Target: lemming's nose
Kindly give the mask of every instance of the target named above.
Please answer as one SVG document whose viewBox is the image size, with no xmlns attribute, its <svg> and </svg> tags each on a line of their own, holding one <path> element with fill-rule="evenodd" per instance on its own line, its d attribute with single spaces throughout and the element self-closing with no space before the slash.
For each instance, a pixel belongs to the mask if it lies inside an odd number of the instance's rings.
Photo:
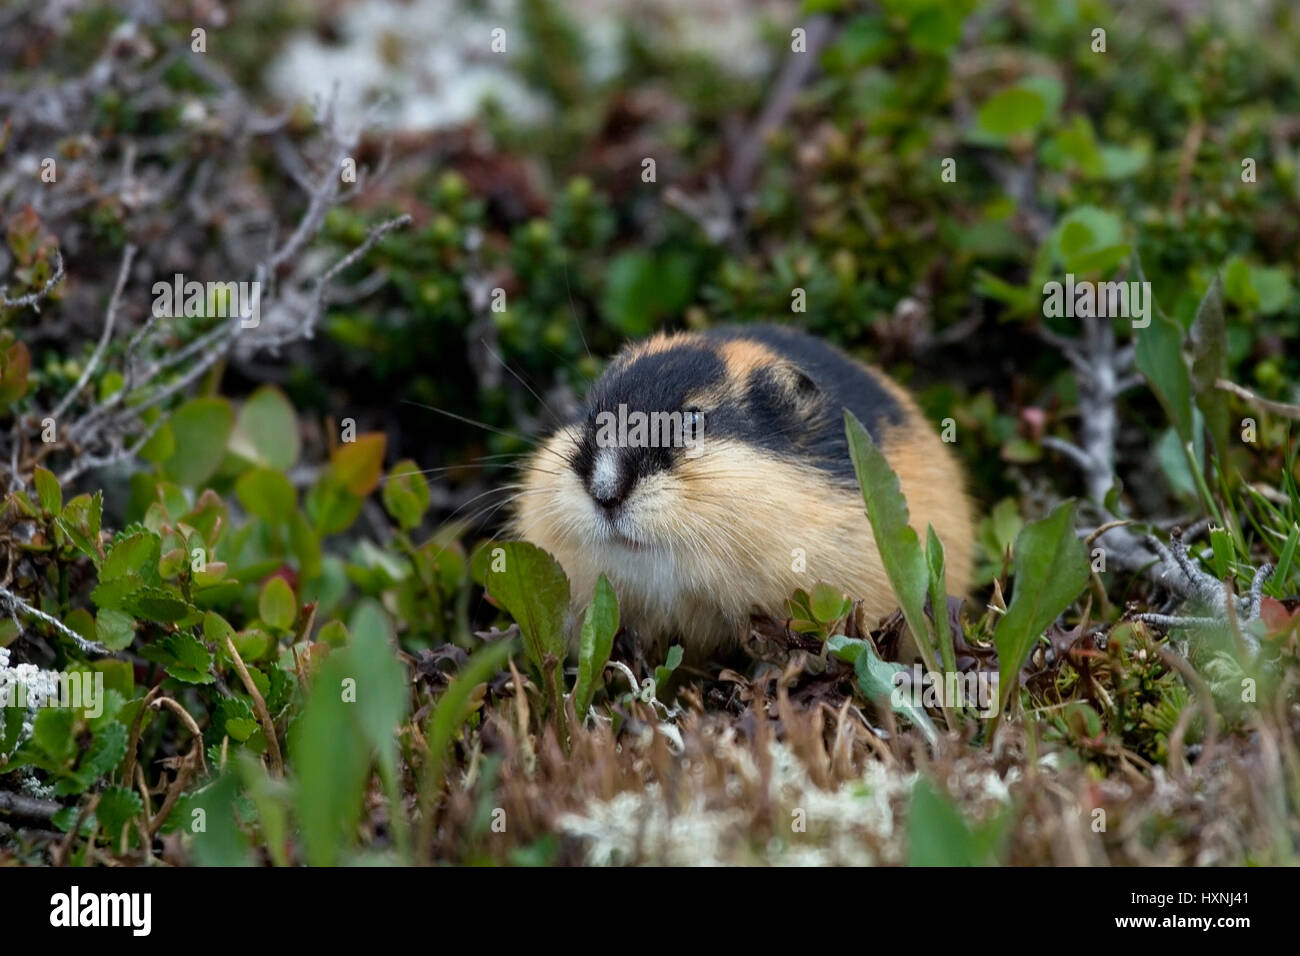
<svg viewBox="0 0 1300 956">
<path fill-rule="evenodd" d="M 588 482 L 588 490 L 591 497 L 607 514 L 615 511 L 626 499 L 631 487 L 630 477 L 623 466 L 616 449 L 604 448 L 598 454 Z"/>
</svg>

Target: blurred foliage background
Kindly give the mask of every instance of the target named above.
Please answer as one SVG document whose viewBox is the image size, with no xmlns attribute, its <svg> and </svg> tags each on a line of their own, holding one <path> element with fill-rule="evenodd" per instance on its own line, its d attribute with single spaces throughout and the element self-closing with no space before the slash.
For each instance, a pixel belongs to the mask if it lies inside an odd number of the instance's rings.
<svg viewBox="0 0 1300 956">
<path fill-rule="evenodd" d="M 981 601 L 1007 574 L 1017 533 L 1085 484 L 1049 439 L 1076 440 L 1082 421 L 1077 377 L 1052 337 L 1078 334 L 1070 321 L 1043 319 L 1042 284 L 1064 276 L 1150 280 L 1158 309 L 1187 333 L 1217 275 L 1225 308 L 1223 376 L 1274 402 L 1297 402 L 1300 241 L 1300 9 L 1285 1 L 915 0 L 615 4 L 612 0 L 338 0 L 324 3 L 181 2 L 0 7 L 0 189 L 7 296 L 35 293 L 52 277 L 59 248 L 70 275 L 41 306 L 0 309 L 0 402 L 17 429 L 72 388 L 89 364 L 98 401 L 125 388 L 123 374 L 90 361 L 123 248 L 139 243 L 141 287 L 181 269 L 224 282 L 246 265 L 226 242 L 260 214 L 287 228 L 308 204 L 280 162 L 328 114 L 362 129 L 352 158 L 377 174 L 326 213 L 304 261 L 335 262 L 395 214 L 411 216 L 344 271 L 314 336 L 265 355 L 231 354 L 141 420 L 139 460 L 56 480 L 77 450 L 19 459 L 4 523 L 14 594 L 56 619 L 21 656 L 44 668 L 93 666 L 109 675 L 118 699 L 100 721 L 45 716 L 0 726 L 0 774 L 64 831 L 82 827 L 81 860 L 130 853 L 175 830 L 190 808 L 238 801 L 241 821 L 194 845 L 165 843 L 167 859 L 247 860 L 250 830 L 260 835 L 258 860 L 332 862 L 364 843 L 410 858 L 531 862 L 577 859 L 552 833 L 556 818 L 579 804 L 510 769 L 522 748 L 560 783 L 570 746 L 598 768 L 605 739 L 565 737 L 562 699 L 530 684 L 535 740 L 486 716 L 513 687 L 499 655 L 466 659 L 478 628 L 503 623 L 476 590 L 470 552 L 501 525 L 499 488 L 536 435 L 571 408 L 621 343 L 656 330 L 771 319 L 796 323 L 880 364 L 915 390 L 934 421 L 952 417 L 982 519 Z M 1104 683 L 1076 659 L 1055 676 L 1043 739 L 1071 748 L 1072 787 L 1136 766 L 1148 769 L 1205 732 L 1183 686 L 1140 627 L 1113 639 Z M 1294 598 L 1296 494 L 1286 415 L 1262 415 L 1232 397 L 1232 419 L 1259 418 L 1258 437 L 1218 448 L 1216 501 L 1255 501 L 1219 573 L 1266 552 L 1290 565 L 1268 585 L 1278 602 Z M 1167 409 L 1144 387 L 1119 398 L 1116 497 L 1125 512 L 1164 525 L 1201 516 L 1203 450 L 1190 467 Z M 1142 831 L 1151 860 L 1293 860 L 1294 818 L 1286 815 L 1206 851 L 1194 821 Z M 195 177 L 207 158 L 231 174 L 199 223 L 185 198 L 155 216 L 104 183 L 137 146 L 148 184 Z M 361 671 L 388 703 L 354 717 L 309 684 Z M 84 164 L 71 201 L 30 205 L 38 158 Z M 218 121 L 233 88 L 285 125 L 277 139 Z M 530 820 L 503 850 L 488 840 L 485 814 L 502 799 Z M 85 128 L 55 111 L 26 122 L 19 112 L 82 83 Z M 1148 586 L 1110 577 L 1096 596 L 1109 626 Z M 201 318 L 155 338 L 159 356 L 183 351 L 214 326 Z M 615 734 L 664 705 L 610 693 Z M 461 724 L 489 737 L 492 760 L 443 789 L 480 740 Z M 1022 831 L 1009 838 L 1015 861 L 1061 859 Z M 160 693 L 184 704 L 199 730 L 196 742 L 155 704 Z M 30 832 L 2 852 L 33 860 L 57 844 Z M 962 846 L 983 860 L 988 816 L 977 811 Z M 87 81 L 112 61 L 139 67 L 137 80 Z M 65 631 L 102 643 L 118 657 L 96 663 Z M 1103 852 L 1131 863 L 1145 858 L 1117 838 Z M 16 622 L 0 639 L 17 656 L 28 643 Z M 132 774 L 137 744 L 149 773 L 142 798 Z M 281 736 L 300 785 L 282 786 Z M 951 808 L 928 791 L 917 802 L 946 820 Z M 290 811 L 304 835 L 300 845 L 283 836 Z M 185 562 L 195 547 L 212 559 L 204 570 Z M 876 859 L 899 859 L 884 834 Z"/>
</svg>

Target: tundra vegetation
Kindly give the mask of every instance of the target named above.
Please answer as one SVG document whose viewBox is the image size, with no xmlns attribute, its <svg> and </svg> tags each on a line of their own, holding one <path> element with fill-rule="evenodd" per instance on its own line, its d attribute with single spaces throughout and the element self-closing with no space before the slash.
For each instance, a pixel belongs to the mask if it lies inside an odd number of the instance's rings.
<svg viewBox="0 0 1300 956">
<path fill-rule="evenodd" d="M 38 690 L 0 715 L 0 862 L 63 864 L 602 863 L 1290 864 L 1300 851 L 1300 594 L 1296 267 L 1300 266 L 1300 10 L 1292 4 L 1098 0 L 821 0 L 720 11 L 721 25 L 657 2 L 592 29 L 602 4 L 473 3 L 466 62 L 501 75 L 456 123 L 412 130 L 354 96 L 290 99 L 266 75 L 302 37 L 339 47 L 362 4 L 17 2 L 0 9 L 0 687 Z M 612 587 L 577 596 L 550 555 L 500 535 L 514 467 L 624 341 L 655 330 L 772 319 L 797 323 L 887 367 L 911 388 L 967 467 L 980 512 L 978 586 L 964 602 L 946 592 L 943 541 L 912 529 L 890 467 L 855 420 L 845 424 L 867 511 L 900 611 L 867 621 L 853 598 L 810 580 L 780 620 L 755 619 L 740 660 L 689 670 L 678 648 L 649 660 L 621 626 Z M 980 678 L 951 686 L 998 688 L 994 703 L 894 692 L 913 644 L 929 670 Z M 70 672 L 104 688 L 98 711 L 40 704 Z M 423 54 L 399 22 L 369 38 L 394 75 Z M 583 608 L 577 659 L 564 653 L 569 599 Z M 745 26 L 744 57 L 703 42 Z M 1064 289 L 1102 288 L 1107 309 L 1069 296 Z M 414 2 L 413 18 L 453 7 Z"/>
</svg>

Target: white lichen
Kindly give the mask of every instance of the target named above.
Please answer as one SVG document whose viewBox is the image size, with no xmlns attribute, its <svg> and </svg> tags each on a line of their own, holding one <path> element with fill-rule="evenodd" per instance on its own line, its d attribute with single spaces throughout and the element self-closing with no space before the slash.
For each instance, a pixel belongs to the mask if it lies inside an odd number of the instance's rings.
<svg viewBox="0 0 1300 956">
<path fill-rule="evenodd" d="M 366 0 L 341 7 L 332 25 L 335 37 L 327 41 L 309 30 L 293 35 L 267 72 L 271 89 L 286 101 L 325 102 L 335 95 L 334 108 L 341 122 L 354 127 L 379 100 L 385 104 L 373 120 L 390 130 L 416 132 L 452 127 L 475 119 L 485 99 L 491 99 L 514 121 L 534 122 L 547 119 L 547 102 L 528 87 L 512 67 L 526 40 L 518 0 L 489 0 L 469 6 L 453 0 Z M 789 24 L 798 5 L 789 0 L 713 0 L 707 5 L 688 0 L 645 0 L 633 6 L 617 0 L 574 0 L 562 9 L 585 43 L 584 69 L 589 82 L 601 82 L 617 74 L 624 64 L 625 35 L 630 34 L 657 48 L 706 58 L 733 75 L 752 77 L 771 67 L 771 52 L 763 34 L 768 23 Z M 493 52 L 493 30 L 504 45 L 504 52 Z"/>
</svg>

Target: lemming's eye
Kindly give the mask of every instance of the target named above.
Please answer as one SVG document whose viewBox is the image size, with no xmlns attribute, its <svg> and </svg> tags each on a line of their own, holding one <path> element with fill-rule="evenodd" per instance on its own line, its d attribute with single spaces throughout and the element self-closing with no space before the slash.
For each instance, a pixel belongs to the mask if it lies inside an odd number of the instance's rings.
<svg viewBox="0 0 1300 956">
<path fill-rule="evenodd" d="M 702 434 L 704 427 L 704 412 L 697 407 L 691 407 L 683 410 L 683 423 L 688 435 L 694 438 L 698 438 Z"/>
</svg>

